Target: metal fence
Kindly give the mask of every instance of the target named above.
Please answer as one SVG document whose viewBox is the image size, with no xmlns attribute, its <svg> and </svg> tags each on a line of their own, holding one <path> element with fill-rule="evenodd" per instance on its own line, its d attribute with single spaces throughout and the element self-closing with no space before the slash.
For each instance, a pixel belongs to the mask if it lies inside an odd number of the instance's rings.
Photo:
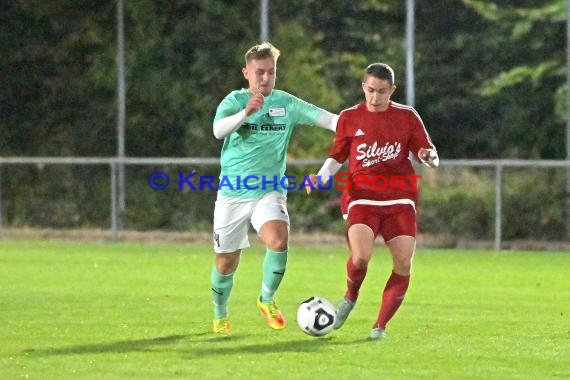
<svg viewBox="0 0 570 380">
<path fill-rule="evenodd" d="M 120 165 L 136 165 L 140 166 L 159 165 L 191 165 L 214 166 L 219 165 L 219 158 L 133 158 L 79 157 L 0 157 L 0 238 L 3 234 L 2 180 L 1 174 L 3 167 L 18 165 L 98 165 L 108 166 L 110 170 L 110 202 L 109 206 L 110 222 L 110 236 L 114 241 L 118 241 L 122 217 L 118 203 L 118 182 Z M 512 159 L 496 160 L 492 159 L 472 160 L 457 159 L 459 160 L 440 160 L 440 168 L 480 168 L 494 170 L 494 192 L 495 196 L 494 203 L 494 248 L 500 251 L 503 240 L 502 235 L 503 227 L 503 169 L 508 168 L 562 168 L 567 170 L 567 175 L 570 175 L 570 160 L 522 160 Z M 306 166 L 311 165 L 317 167 L 324 162 L 320 159 L 292 159 L 288 161 L 288 166 Z M 566 196 L 567 205 L 570 195 L 567 191 Z"/>
</svg>

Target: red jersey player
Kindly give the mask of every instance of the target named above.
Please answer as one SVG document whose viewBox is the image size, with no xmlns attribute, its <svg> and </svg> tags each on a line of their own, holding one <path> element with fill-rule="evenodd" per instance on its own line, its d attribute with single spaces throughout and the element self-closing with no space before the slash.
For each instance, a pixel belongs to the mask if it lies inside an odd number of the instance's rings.
<svg viewBox="0 0 570 380">
<path fill-rule="evenodd" d="M 394 73 L 391 67 L 382 63 L 375 63 L 367 66 L 362 86 L 366 101 L 341 112 L 333 145 L 330 151 L 330 155 L 317 175 L 309 175 L 313 185 L 317 185 L 319 175 L 324 183 L 338 171 L 347 158 L 349 173 L 338 173 L 337 184 L 345 189 L 343 196 L 343 213 L 347 219 L 347 237 L 351 255 L 347 261 L 347 292 L 336 308 L 337 316 L 335 328 L 341 327 L 354 307 L 372 255 L 376 236 L 381 235 L 389 248 L 393 263 L 392 272 L 383 292 L 380 309 L 369 336 L 370 340 L 385 338 L 386 325 L 396 312 L 403 300 L 409 284 L 413 254 L 415 250 L 417 189 L 417 179 L 410 158 L 410 152 L 425 165 L 436 168 L 439 163 L 437 152 L 418 113 L 410 107 L 389 100 L 395 90 Z"/>
</svg>

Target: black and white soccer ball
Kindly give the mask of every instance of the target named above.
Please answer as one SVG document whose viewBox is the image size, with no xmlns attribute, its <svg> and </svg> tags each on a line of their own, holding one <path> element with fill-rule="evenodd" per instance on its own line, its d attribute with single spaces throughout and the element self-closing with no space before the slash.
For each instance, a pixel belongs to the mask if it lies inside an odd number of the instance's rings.
<svg viewBox="0 0 570 380">
<path fill-rule="evenodd" d="M 297 322 L 301 330 L 307 334 L 313 336 L 324 336 L 333 330 L 336 316 L 335 306 L 326 298 L 317 296 L 313 296 L 304 301 L 299 305 L 297 313 Z"/>
</svg>

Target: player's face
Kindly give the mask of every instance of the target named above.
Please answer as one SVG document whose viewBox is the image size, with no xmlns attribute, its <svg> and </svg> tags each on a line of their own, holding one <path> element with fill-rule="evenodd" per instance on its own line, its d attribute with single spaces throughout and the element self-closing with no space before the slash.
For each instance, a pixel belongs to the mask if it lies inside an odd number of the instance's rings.
<svg viewBox="0 0 570 380">
<path fill-rule="evenodd" d="M 253 94 L 261 92 L 265 96 L 269 95 L 275 86 L 276 76 L 276 65 L 272 57 L 256 60 L 252 60 L 246 64 L 246 67 L 242 70 L 244 77 L 249 81 L 249 91 Z"/>
<path fill-rule="evenodd" d="M 380 112 L 385 111 L 388 107 L 389 101 L 391 96 L 396 89 L 396 85 L 391 85 L 389 81 L 384 79 L 379 79 L 373 76 L 368 76 L 362 86 L 365 96 L 367 109 L 371 112 Z"/>
</svg>

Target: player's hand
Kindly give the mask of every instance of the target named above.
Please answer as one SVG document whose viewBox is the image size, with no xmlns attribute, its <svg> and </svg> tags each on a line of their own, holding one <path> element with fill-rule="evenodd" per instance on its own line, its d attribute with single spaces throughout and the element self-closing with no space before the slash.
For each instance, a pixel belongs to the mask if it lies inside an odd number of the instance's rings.
<svg viewBox="0 0 570 380">
<path fill-rule="evenodd" d="M 318 176 L 312 173 L 308 175 L 308 177 L 313 186 L 313 187 L 306 185 L 305 187 L 307 194 L 310 194 L 313 189 L 317 187 L 318 181 Z"/>
<path fill-rule="evenodd" d="M 264 96 L 259 92 L 252 96 L 248 102 L 245 109 L 246 116 L 248 116 L 262 108 L 264 103 Z"/>
<path fill-rule="evenodd" d="M 418 152 L 418 156 L 421 160 L 426 161 L 432 161 L 437 158 L 437 153 L 434 149 L 428 148 L 420 148 Z"/>
<path fill-rule="evenodd" d="M 431 148 L 420 148 L 418 152 L 418 156 L 422 164 L 426 165 L 432 168 L 435 168 L 439 166 L 439 158 L 436 150 Z"/>
</svg>

